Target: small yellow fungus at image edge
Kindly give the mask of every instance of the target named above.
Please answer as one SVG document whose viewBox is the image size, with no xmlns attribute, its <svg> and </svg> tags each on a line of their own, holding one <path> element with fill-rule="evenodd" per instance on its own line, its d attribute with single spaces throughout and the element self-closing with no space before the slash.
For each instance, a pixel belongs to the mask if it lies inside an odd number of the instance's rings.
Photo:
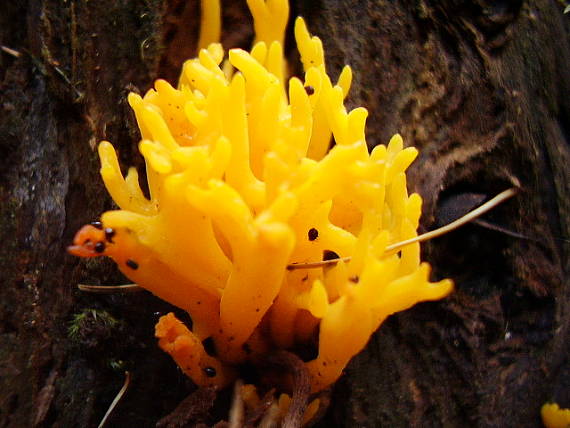
<svg viewBox="0 0 570 428">
<path fill-rule="evenodd" d="M 541 414 L 543 423 L 546 428 L 570 428 L 570 409 L 561 409 L 558 404 L 554 403 L 547 403 L 542 406 L 541 410 Z"/>
<path fill-rule="evenodd" d="M 294 34 L 305 75 L 289 78 L 283 48 L 290 7 L 286 0 L 247 0 L 254 21 L 255 43 L 251 50 L 231 49 L 227 56 L 219 42 L 221 31 L 219 1 L 203 1 L 199 56 L 184 63 L 177 88 L 161 79 L 142 97 L 132 92 L 128 97 L 141 131 L 140 151 L 145 160 L 150 198 L 142 192 L 136 168 L 123 177 L 113 145 L 105 140 L 99 144 L 102 179 L 119 209 L 103 213 L 100 223 L 82 227 L 68 251 L 81 257 L 110 256 L 128 278 L 162 299 L 188 312 L 193 320 L 191 330 L 171 313 L 160 318 L 155 333 L 161 348 L 172 356 L 181 369 L 198 385 L 224 387 L 236 380 L 240 364 L 259 362 L 275 349 L 293 350 L 303 346 L 315 348 L 315 357 L 305 363 L 315 393 L 335 383 L 352 357 L 364 349 L 371 336 L 388 316 L 421 302 L 443 299 L 454 287 L 449 279 L 431 283 L 429 266 L 421 261 L 418 241 L 393 251 L 388 246 L 417 236 L 422 202 L 420 195 L 407 193 L 406 170 L 418 154 L 415 148 L 405 147 L 399 135 L 369 152 L 365 134 L 367 110 L 361 107 L 348 111 L 343 104 L 352 84 L 352 70 L 346 65 L 335 84 L 326 72 L 323 43 L 309 33 L 302 17 L 295 20 Z M 290 267 L 332 259 L 336 262 L 304 269 Z M 204 345 L 206 339 L 213 341 L 216 353 L 210 356 Z"/>
</svg>

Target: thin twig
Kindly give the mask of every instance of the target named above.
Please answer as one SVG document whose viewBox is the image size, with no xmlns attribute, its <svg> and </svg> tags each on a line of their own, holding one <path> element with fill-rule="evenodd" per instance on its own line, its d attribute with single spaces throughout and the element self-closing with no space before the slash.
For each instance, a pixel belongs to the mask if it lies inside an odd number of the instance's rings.
<svg viewBox="0 0 570 428">
<path fill-rule="evenodd" d="M 473 223 L 481 227 L 507 235 L 518 239 L 529 240 L 535 242 L 539 242 L 539 240 L 535 238 L 524 235 L 510 230 L 506 228 L 501 226 L 479 218 L 473 221 Z"/>
<path fill-rule="evenodd" d="M 392 244 L 386 247 L 385 252 L 393 252 L 413 243 L 422 242 L 441 236 L 454 230 L 474 220 L 497 206 L 506 200 L 514 196 L 517 192 L 517 188 L 510 188 L 500 193 L 490 200 L 456 220 L 442 227 L 406 240 Z M 347 262 L 351 260 L 351 257 L 344 257 L 316 262 L 306 263 L 295 263 L 287 265 L 287 270 L 305 269 L 318 268 L 342 261 Z"/>
<path fill-rule="evenodd" d="M 22 54 L 18 51 L 2 45 L 0 48 L 2 51 L 16 58 L 19 58 L 21 55 Z"/>
<path fill-rule="evenodd" d="M 143 290 L 143 288 L 136 284 L 132 284 L 109 286 L 92 285 L 82 284 L 78 284 L 77 287 L 82 291 L 86 292 L 102 294 L 106 294 L 132 292 L 138 292 Z"/>
<path fill-rule="evenodd" d="M 234 389 L 234 394 L 232 404 L 230 409 L 229 418 L 228 428 L 242 428 L 244 425 L 244 415 L 245 417 L 244 403 L 241 391 L 242 390 L 243 382 L 238 379 L 235 384 Z"/>
<path fill-rule="evenodd" d="M 125 371 L 125 379 L 124 383 L 122 387 L 113 400 L 103 418 L 97 428 L 103 428 L 108 418 L 114 409 L 125 393 L 130 383 L 130 373 L 127 371 Z"/>
<path fill-rule="evenodd" d="M 293 388 L 289 407 L 283 418 L 281 428 L 300 428 L 308 402 L 311 390 L 310 378 L 309 373 L 305 365 L 301 359 L 293 353 L 285 351 L 277 351 L 270 356 L 268 360 L 270 364 L 288 372 L 292 375 Z"/>
<path fill-rule="evenodd" d="M 278 404 L 274 402 L 269 408 L 263 417 L 258 426 L 258 428 L 276 428 L 277 424 L 280 414 L 280 410 Z"/>
<path fill-rule="evenodd" d="M 339 262 L 339 261 L 348 262 L 351 260 L 351 257 L 345 257 L 343 258 L 338 258 L 330 259 L 322 261 L 305 263 L 295 263 L 287 265 L 287 270 L 307 269 L 318 268 Z"/>
<path fill-rule="evenodd" d="M 514 188 L 510 188 L 500 193 L 496 196 L 482 205 L 456 220 L 442 227 L 418 236 L 413 238 L 390 245 L 386 247 L 386 252 L 397 250 L 408 245 L 418 242 L 421 242 L 441 236 L 454 230 L 468 223 L 486 213 L 508 199 L 514 196 L 518 191 Z"/>
</svg>

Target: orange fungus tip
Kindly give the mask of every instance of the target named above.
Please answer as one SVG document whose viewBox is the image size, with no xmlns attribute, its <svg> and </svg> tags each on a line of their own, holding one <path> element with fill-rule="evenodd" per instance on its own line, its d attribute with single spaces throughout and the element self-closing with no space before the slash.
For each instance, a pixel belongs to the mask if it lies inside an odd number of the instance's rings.
<svg viewBox="0 0 570 428">
<path fill-rule="evenodd" d="M 256 31 L 255 44 L 250 51 L 232 49 L 227 57 L 219 42 L 219 1 L 204 1 L 208 11 L 203 14 L 199 56 L 185 62 L 177 88 L 160 79 L 143 97 L 132 94 L 128 97 L 142 134 L 139 149 L 146 162 L 149 198 L 141 190 L 136 168 L 123 175 L 112 143 L 102 142 L 99 146 L 103 183 L 120 209 L 103 213 L 100 224 L 86 225 L 76 235 L 68 252 L 81 257 L 110 256 L 132 281 L 191 314 L 193 324 L 191 330 L 170 314 L 160 319 L 155 331 L 160 345 L 196 384 L 223 387 L 236 378 L 236 370 L 243 362 L 258 362 L 277 349 L 291 350 L 312 347 L 315 357 L 305 363 L 314 393 L 334 384 L 352 357 L 360 352 L 388 315 L 408 308 L 421 301 L 442 299 L 454 289 L 451 280 L 429 281 L 429 266 L 420 260 L 420 244 L 415 242 L 394 252 L 388 246 L 416 237 L 421 211 L 421 196 L 407 192 L 406 171 L 418 152 L 405 146 L 399 135 L 368 153 L 365 131 L 367 112 L 363 107 L 348 111 L 343 102 L 350 89 L 352 70 L 346 66 L 336 83 L 327 75 L 322 41 L 310 34 L 302 18 L 296 19 L 294 33 L 304 70 L 302 78 L 287 78 L 283 44 L 289 9 L 287 0 L 248 0 Z M 316 264 L 313 269 L 289 269 L 287 267 Z M 328 264 L 321 262 L 332 258 L 339 261 Z M 329 150 L 333 137 L 336 145 Z"/>
<path fill-rule="evenodd" d="M 81 257 L 94 257 L 102 255 L 105 249 L 105 233 L 95 225 L 91 224 L 82 227 L 76 234 L 73 240 L 73 244 L 66 249 L 70 254 Z"/>
</svg>

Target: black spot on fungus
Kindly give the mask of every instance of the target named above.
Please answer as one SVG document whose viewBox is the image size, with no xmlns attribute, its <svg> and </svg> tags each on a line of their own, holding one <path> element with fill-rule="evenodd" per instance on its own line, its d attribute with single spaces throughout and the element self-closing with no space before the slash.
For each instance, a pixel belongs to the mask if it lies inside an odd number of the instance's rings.
<svg viewBox="0 0 570 428">
<path fill-rule="evenodd" d="M 309 274 L 305 275 L 302 279 L 303 282 L 308 280 L 309 276 L 307 275 Z"/>
<path fill-rule="evenodd" d="M 197 305 L 201 305 L 201 301 L 197 301 Z"/>
<path fill-rule="evenodd" d="M 256 308 L 255 311 L 258 312 L 260 311 L 260 308 Z"/>
<path fill-rule="evenodd" d="M 315 89 L 311 85 L 307 85 L 306 87 L 305 85 L 305 90 L 306 92 L 309 96 L 314 94 L 315 93 Z"/>
<path fill-rule="evenodd" d="M 105 249 L 105 243 L 101 241 L 100 241 L 96 243 L 94 247 L 95 252 L 100 253 L 102 253 Z"/>
<path fill-rule="evenodd" d="M 217 354 L 217 350 L 215 344 L 215 343 L 212 337 L 208 337 L 202 341 L 202 344 L 207 354 L 211 356 L 216 356 Z"/>
<path fill-rule="evenodd" d="M 99 221 L 94 221 L 90 223 L 92 226 L 100 230 L 102 230 L 102 223 Z"/>
<path fill-rule="evenodd" d="M 111 228 L 105 228 L 105 237 L 108 242 L 113 243 L 113 241 L 112 239 L 115 235 L 115 230 Z"/>
<path fill-rule="evenodd" d="M 310 228 L 308 232 L 308 237 L 309 241 L 313 241 L 317 239 L 319 235 L 318 230 L 315 228 Z"/>
<path fill-rule="evenodd" d="M 132 269 L 134 270 L 138 269 L 139 265 L 134 261 L 130 259 L 129 258 L 126 262 L 126 265 Z"/>
<path fill-rule="evenodd" d="M 322 260 L 325 261 L 338 259 L 340 258 L 338 254 L 336 252 L 329 250 L 324 250 L 323 252 L 323 256 Z"/>
<path fill-rule="evenodd" d="M 349 281 L 353 282 L 354 283 L 358 283 L 359 281 L 359 277 L 357 275 L 349 277 Z"/>
<path fill-rule="evenodd" d="M 212 367 L 205 367 L 203 370 L 204 374 L 208 377 L 212 378 L 216 376 L 216 370 Z"/>
</svg>

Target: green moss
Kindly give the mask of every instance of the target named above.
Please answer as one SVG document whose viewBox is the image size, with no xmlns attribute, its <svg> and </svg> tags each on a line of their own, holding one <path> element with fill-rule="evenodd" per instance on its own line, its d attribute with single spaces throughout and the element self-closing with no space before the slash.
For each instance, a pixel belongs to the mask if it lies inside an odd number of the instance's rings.
<svg viewBox="0 0 570 428">
<path fill-rule="evenodd" d="M 73 343 L 85 348 L 92 348 L 96 346 L 107 339 L 113 338 L 121 329 L 121 323 L 106 311 L 89 308 L 84 309 L 80 312 L 73 315 L 68 327 L 68 337 Z"/>
</svg>

